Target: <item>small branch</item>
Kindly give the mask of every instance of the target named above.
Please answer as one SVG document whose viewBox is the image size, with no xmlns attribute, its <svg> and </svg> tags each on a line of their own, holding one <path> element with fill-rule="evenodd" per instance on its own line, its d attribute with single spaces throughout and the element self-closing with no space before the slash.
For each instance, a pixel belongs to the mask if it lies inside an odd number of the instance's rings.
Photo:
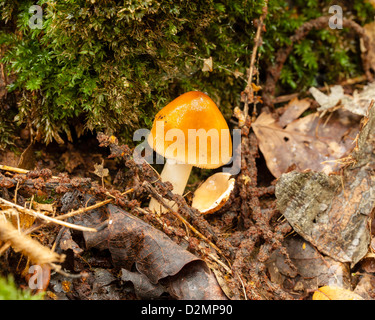
<svg viewBox="0 0 375 320">
<path fill-rule="evenodd" d="M 210 259 L 214 261 L 224 268 L 228 274 L 232 274 L 232 272 L 230 268 L 215 256 L 213 254 L 205 252 L 203 252 L 203 248 L 198 249 L 201 251 L 203 255 L 207 255 Z M 174 232 L 174 229 L 169 226 L 156 214 L 155 213 L 154 217 L 158 223 L 162 226 L 162 228 L 168 229 L 170 232 Z M 148 216 L 149 212 L 139 207 L 135 207 L 134 209 Z M 186 236 L 182 237 L 187 241 L 189 241 L 189 238 Z"/>
</svg>

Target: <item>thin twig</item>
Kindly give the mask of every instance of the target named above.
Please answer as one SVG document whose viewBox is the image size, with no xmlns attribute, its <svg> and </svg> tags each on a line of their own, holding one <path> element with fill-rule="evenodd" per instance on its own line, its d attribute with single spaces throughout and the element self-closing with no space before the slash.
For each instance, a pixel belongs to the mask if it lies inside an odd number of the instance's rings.
<svg viewBox="0 0 375 320">
<path fill-rule="evenodd" d="M 0 163 L 0 170 L 2 170 L 14 172 L 24 174 L 26 174 L 30 171 L 28 170 L 27 170 L 19 168 L 9 166 L 5 165 L 1 165 Z"/>
<path fill-rule="evenodd" d="M 88 275 L 87 272 L 84 271 L 78 274 L 74 274 L 68 273 L 62 270 L 60 266 L 53 263 L 49 263 L 50 266 L 58 273 L 65 277 L 72 278 L 72 279 L 76 279 L 89 276 Z"/>
<path fill-rule="evenodd" d="M 22 174 L 26 174 L 30 172 L 30 170 L 23 169 L 10 166 L 0 164 L 0 170 L 8 171 Z M 53 179 L 58 179 L 60 178 L 56 176 L 52 176 Z"/>
<path fill-rule="evenodd" d="M 245 89 L 242 94 L 242 100 L 244 103 L 244 116 L 246 120 L 248 113 L 248 105 L 254 102 L 254 91 L 252 83 L 253 74 L 254 74 L 256 55 L 261 42 L 261 35 L 264 25 L 264 21 L 267 15 L 268 0 L 266 0 L 263 9 L 263 13 L 259 20 L 255 38 L 254 42 L 254 46 L 252 52 L 249 70 L 249 75 Z"/>
<path fill-rule="evenodd" d="M 48 222 L 52 222 L 61 225 L 74 229 L 82 231 L 94 232 L 98 231 L 96 229 L 82 226 L 73 224 L 66 222 L 61 221 L 55 218 L 50 217 L 38 212 L 31 209 L 23 208 L 23 207 L 8 201 L 0 197 L 0 201 L 8 206 L 12 207 L 21 212 L 27 214 L 34 216 L 34 217 L 42 219 Z"/>
<path fill-rule="evenodd" d="M 151 192 L 153 197 L 162 205 L 167 209 L 184 224 L 199 237 L 203 240 L 205 241 L 218 252 L 224 256 L 221 250 L 206 237 L 194 227 L 183 217 L 177 212 L 172 209 L 164 200 L 158 193 L 152 185 L 148 182 L 144 184 L 146 185 L 146 186 Z"/>
<path fill-rule="evenodd" d="M 272 104 L 276 104 L 286 102 L 291 100 L 297 97 L 301 94 L 299 93 L 291 93 L 293 94 L 289 94 L 277 97 L 272 99 Z M 363 82 L 367 80 L 367 79 L 366 75 L 362 75 L 354 78 L 347 79 L 339 83 L 338 84 L 342 86 L 349 85 L 351 85 Z M 333 85 L 331 85 L 318 88 L 318 90 L 322 92 L 326 92 L 337 83 Z M 306 94 L 311 94 L 308 92 L 306 92 Z"/>
<path fill-rule="evenodd" d="M 64 220 L 73 216 L 81 214 L 91 210 L 96 209 L 114 201 L 115 199 L 116 198 L 111 198 L 97 203 L 88 207 L 82 208 L 79 209 L 63 215 L 57 216 L 56 219 L 60 220 Z M 126 195 L 126 194 L 134 191 L 134 188 L 132 188 L 122 193 L 121 195 Z"/>
</svg>

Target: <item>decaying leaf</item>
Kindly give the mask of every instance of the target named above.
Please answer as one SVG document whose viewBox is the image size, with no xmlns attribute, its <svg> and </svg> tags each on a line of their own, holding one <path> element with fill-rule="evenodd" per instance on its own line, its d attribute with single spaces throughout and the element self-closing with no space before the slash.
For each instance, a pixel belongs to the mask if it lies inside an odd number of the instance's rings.
<svg viewBox="0 0 375 320">
<path fill-rule="evenodd" d="M 68 150 L 64 153 L 61 156 L 61 160 L 63 161 L 65 168 L 65 170 L 69 172 L 69 173 L 73 172 L 74 169 L 81 165 L 82 165 L 86 164 L 85 160 L 79 152 L 74 150 L 72 145 L 68 143 Z"/>
<path fill-rule="evenodd" d="M 294 165 L 301 171 L 308 169 L 329 173 L 335 170 L 338 165 L 335 160 L 347 155 L 354 147 L 353 141 L 358 131 L 358 120 L 355 121 L 351 114 L 342 110 L 339 110 L 331 115 L 327 121 L 319 117 L 318 113 L 313 113 L 299 119 L 295 120 L 295 117 L 297 117 L 307 109 L 307 104 L 294 100 L 284 114 L 287 115 L 281 117 L 281 122 L 277 122 L 271 114 L 262 112 L 252 125 L 253 130 L 257 137 L 259 143 L 259 147 L 265 158 L 268 167 L 270 171 L 275 177 L 279 177 L 282 173 L 286 172 L 288 168 Z M 292 107 L 296 110 L 287 111 Z M 282 125 L 287 125 L 284 129 Z"/>
<path fill-rule="evenodd" d="M 162 284 L 171 295 L 178 299 L 227 299 L 210 270 L 204 262 L 172 241 L 165 234 L 132 215 L 112 204 L 107 204 L 109 218 L 98 210 L 92 210 L 92 214 L 81 217 L 81 222 L 85 225 L 93 225 L 102 230 L 94 234 L 83 232 L 87 248 L 109 249 L 113 263 L 117 266 L 133 272 L 133 268 L 146 277 L 152 285 Z M 101 228 L 103 223 L 108 223 L 108 228 Z"/>
<path fill-rule="evenodd" d="M 309 90 L 310 92 L 313 96 L 316 101 L 320 104 L 320 108 L 317 110 L 320 111 L 327 110 L 335 107 L 340 103 L 343 98 L 344 100 L 344 91 L 343 87 L 339 85 L 336 85 L 330 88 L 330 94 L 327 95 L 322 92 L 316 88 L 312 86 Z"/>
<path fill-rule="evenodd" d="M 375 277 L 373 273 L 363 273 L 360 275 L 360 279 L 353 292 L 359 295 L 366 300 L 374 300 L 375 297 L 373 288 L 375 287 Z"/>
<path fill-rule="evenodd" d="M 28 146 L 22 153 L 17 167 L 25 169 L 30 170 L 34 169 L 36 160 L 34 151 L 34 144 L 32 141 Z"/>
<path fill-rule="evenodd" d="M 43 203 L 33 202 L 32 205 L 33 209 L 38 210 L 36 211 L 41 211 L 54 212 L 54 205 L 50 203 Z"/>
<path fill-rule="evenodd" d="M 370 50 L 364 53 L 367 55 L 367 59 L 369 59 L 370 66 L 375 72 L 375 21 L 372 22 L 367 24 L 362 27 L 365 31 L 365 32 L 368 37 L 370 44 Z M 361 52 L 365 51 L 365 47 L 363 43 L 363 39 L 361 37 L 360 41 L 361 47 Z M 368 0 L 374 6 L 375 8 L 375 0 Z"/>
<path fill-rule="evenodd" d="M 306 99 L 299 100 L 298 98 L 293 98 L 288 104 L 285 108 L 285 110 L 281 116 L 280 117 L 278 121 L 279 126 L 283 128 L 287 125 L 300 117 L 303 113 L 305 111 L 310 107 L 310 102 Z"/>
<path fill-rule="evenodd" d="M 101 164 L 94 164 L 94 169 L 95 167 L 94 174 L 95 174 L 101 178 L 103 178 L 109 175 L 109 170 L 105 168 L 104 167 L 103 163 Z"/>
<path fill-rule="evenodd" d="M 313 296 L 313 300 L 364 300 L 362 297 L 352 291 L 338 287 L 324 286 L 314 292 Z"/>
<path fill-rule="evenodd" d="M 285 217 L 294 229 L 298 233 L 323 253 L 341 262 L 350 262 L 352 266 L 365 256 L 368 250 L 370 239 L 369 223 L 375 204 L 375 177 L 372 172 L 375 162 L 375 108 L 372 107 L 357 140 L 357 146 L 350 155 L 351 164 L 344 168 L 340 175 L 327 175 L 321 172 L 299 172 L 295 171 L 284 174 L 278 180 L 275 191 L 279 210 Z"/>
<path fill-rule="evenodd" d="M 144 275 L 138 272 L 132 272 L 122 267 L 121 272 L 121 280 L 125 282 L 130 282 L 133 284 L 134 290 L 138 298 L 143 299 L 156 299 L 160 297 L 166 291 L 164 287 L 159 283 L 153 285 L 148 278 Z"/>
<path fill-rule="evenodd" d="M 181 300 L 227 300 L 227 298 L 218 284 L 214 275 L 203 261 L 199 260 L 192 262 L 184 268 L 177 274 L 171 277 L 166 280 L 167 284 L 168 292 L 174 297 Z"/>
<path fill-rule="evenodd" d="M 375 95 L 375 81 L 365 86 L 361 92 L 357 90 L 354 91 L 352 96 L 344 94 L 344 90 L 342 86 L 338 85 L 332 87 L 329 96 L 323 93 L 317 89 L 313 87 L 309 89 L 309 90 L 315 99 L 320 105 L 320 106 L 317 110 L 324 113 L 331 110 L 336 107 L 341 107 L 346 110 L 358 115 L 362 116 L 366 115 L 369 104 Z"/>
<path fill-rule="evenodd" d="M 74 253 L 81 254 L 83 251 L 75 241 L 73 240 L 70 229 L 66 228 L 63 232 L 59 243 L 60 248 L 65 251 L 69 249 L 72 250 L 73 250 Z"/>
<path fill-rule="evenodd" d="M 283 245 L 286 249 L 289 257 L 296 269 L 292 269 L 285 261 L 285 257 L 280 250 L 275 251 L 267 263 L 268 270 L 272 281 L 281 285 L 286 281 L 289 288 L 292 288 L 294 292 L 301 291 L 306 293 L 317 289 L 321 286 L 328 285 L 333 285 L 345 288 L 350 288 L 350 271 L 348 266 L 329 257 L 325 257 L 308 242 L 301 237 L 285 238 Z"/>
</svg>

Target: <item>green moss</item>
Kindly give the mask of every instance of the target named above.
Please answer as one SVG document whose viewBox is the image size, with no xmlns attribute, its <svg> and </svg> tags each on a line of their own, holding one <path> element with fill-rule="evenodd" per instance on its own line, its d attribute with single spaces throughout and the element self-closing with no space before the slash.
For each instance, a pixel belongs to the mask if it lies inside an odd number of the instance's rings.
<svg viewBox="0 0 375 320">
<path fill-rule="evenodd" d="M 30 290 L 22 290 L 18 288 L 14 282 L 13 278 L 10 276 L 6 278 L 0 276 L 0 300 L 40 300 L 43 298 L 43 294 L 39 294 L 33 295 Z"/>
<path fill-rule="evenodd" d="M 83 128 L 114 133 L 125 142 L 132 144 L 132 132 L 140 127 L 150 127 L 154 114 L 167 103 L 180 94 L 189 90 L 199 90 L 207 92 L 218 104 L 225 116 L 229 119 L 233 107 L 239 103 L 239 95 L 246 85 L 245 81 L 256 29 L 253 23 L 261 14 L 264 1 L 237 0 L 233 1 L 189 0 L 100 1 L 72 0 L 63 1 L 41 0 L 36 2 L 43 7 L 43 30 L 31 29 L 28 24 L 31 15 L 28 10 L 35 1 L 1 0 L 0 4 L 1 22 L 5 27 L 0 34 L 0 44 L 6 45 L 8 49 L 2 60 L 8 69 L 17 75 L 16 81 L 9 86 L 9 90 L 17 93 L 19 97 L 16 119 L 18 123 L 29 124 L 47 143 L 62 136 L 69 139 L 75 131 L 80 133 Z M 340 78 L 354 76 L 361 73 L 361 67 L 357 40 L 347 31 L 322 30 L 313 32 L 303 41 L 296 45 L 282 72 L 278 93 L 302 90 L 321 81 L 333 82 Z M 287 0 L 270 0 L 263 45 L 260 49 L 259 72 L 261 82 L 267 66 L 272 63 L 277 49 L 288 44 L 288 38 L 303 22 L 327 13 L 331 1 L 303 0 L 293 1 L 294 6 L 290 7 Z M 361 25 L 370 21 L 375 12 L 371 6 L 359 0 L 342 2 L 344 16 L 355 18 Z M 212 56 L 214 67 L 212 72 L 202 72 L 203 60 Z"/>
</svg>

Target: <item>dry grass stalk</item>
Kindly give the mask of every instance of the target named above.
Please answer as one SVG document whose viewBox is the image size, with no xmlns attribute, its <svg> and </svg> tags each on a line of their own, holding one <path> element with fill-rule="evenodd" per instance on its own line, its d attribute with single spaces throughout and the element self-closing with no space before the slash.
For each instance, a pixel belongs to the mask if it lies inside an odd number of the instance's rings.
<svg viewBox="0 0 375 320">
<path fill-rule="evenodd" d="M 65 260 L 65 255 L 60 255 L 39 243 L 39 242 L 21 233 L 10 223 L 0 218 L 0 240 L 7 243 L 9 242 L 14 251 L 23 253 L 25 255 L 34 263 L 39 264 L 43 264 L 57 262 L 61 263 Z"/>
</svg>

